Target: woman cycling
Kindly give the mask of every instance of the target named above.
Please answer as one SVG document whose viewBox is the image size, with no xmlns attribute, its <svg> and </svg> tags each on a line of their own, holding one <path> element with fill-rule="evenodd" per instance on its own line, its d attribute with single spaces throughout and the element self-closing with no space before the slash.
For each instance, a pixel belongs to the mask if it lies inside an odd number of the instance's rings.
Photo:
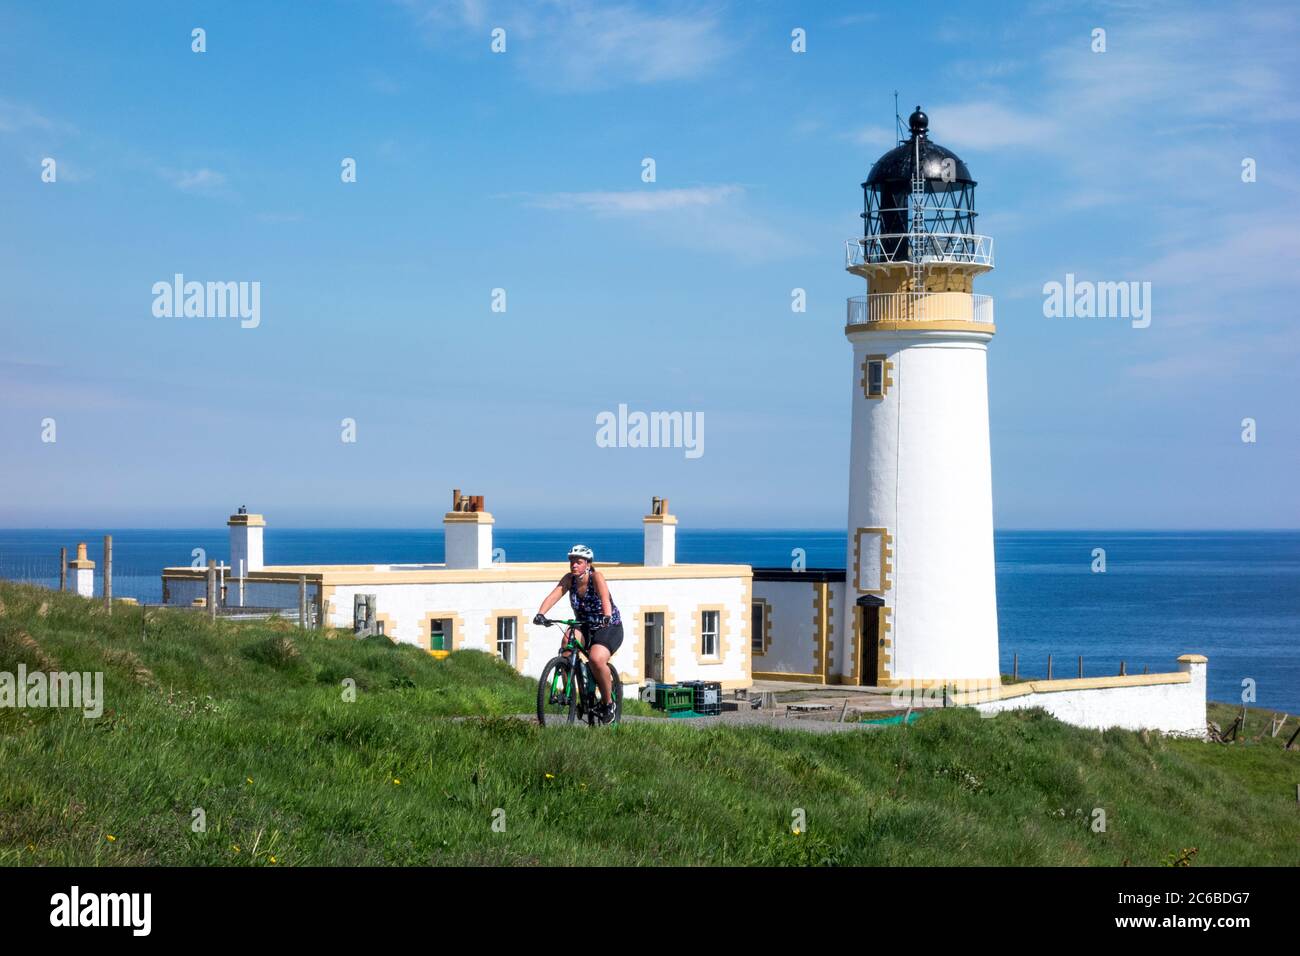
<svg viewBox="0 0 1300 956">
<path fill-rule="evenodd" d="M 545 613 L 568 591 L 572 609 L 584 635 L 588 658 L 604 703 L 599 716 L 603 724 L 614 720 L 615 708 L 612 703 L 612 680 L 608 665 L 609 660 L 623 642 L 623 631 L 619 610 L 612 600 L 604 576 L 594 569 L 592 549 L 578 543 L 568 553 L 570 569 L 543 601 L 532 623 L 545 625 Z"/>
</svg>

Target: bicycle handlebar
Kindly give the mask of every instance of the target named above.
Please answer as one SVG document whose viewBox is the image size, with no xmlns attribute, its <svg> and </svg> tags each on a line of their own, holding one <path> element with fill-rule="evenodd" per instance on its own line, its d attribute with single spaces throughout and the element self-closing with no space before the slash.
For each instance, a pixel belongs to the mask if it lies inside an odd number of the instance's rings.
<svg viewBox="0 0 1300 956">
<path fill-rule="evenodd" d="M 599 630 L 605 626 L 598 622 L 584 622 L 576 620 L 554 620 L 543 617 L 544 625 L 547 626 L 560 625 L 578 628 L 588 628 L 592 630 Z"/>
</svg>

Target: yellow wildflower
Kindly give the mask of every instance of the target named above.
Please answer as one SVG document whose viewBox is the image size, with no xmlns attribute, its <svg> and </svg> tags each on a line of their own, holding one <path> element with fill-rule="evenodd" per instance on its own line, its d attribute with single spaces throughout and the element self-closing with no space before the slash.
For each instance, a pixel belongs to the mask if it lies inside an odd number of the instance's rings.
<svg viewBox="0 0 1300 956">
<path fill-rule="evenodd" d="M 116 841 L 116 837 L 112 834 L 108 834 L 107 836 L 107 840 L 111 842 L 115 842 Z"/>
</svg>

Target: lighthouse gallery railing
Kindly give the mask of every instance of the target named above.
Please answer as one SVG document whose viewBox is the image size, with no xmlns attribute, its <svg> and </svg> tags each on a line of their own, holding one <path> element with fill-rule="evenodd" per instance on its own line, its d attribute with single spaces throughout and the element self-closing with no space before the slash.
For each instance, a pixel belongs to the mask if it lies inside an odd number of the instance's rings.
<svg viewBox="0 0 1300 956">
<path fill-rule="evenodd" d="M 993 325 L 994 318 L 993 299 L 990 295 L 939 292 L 917 293 L 907 292 L 871 294 L 851 297 L 847 301 L 847 325 L 857 325 L 875 322 L 940 321 L 958 321 Z"/>
<path fill-rule="evenodd" d="M 917 241 L 920 248 L 919 261 L 925 263 L 949 263 L 973 265 L 989 268 L 994 266 L 993 239 L 988 236 L 964 233 L 936 233 L 924 233 Z M 846 269 L 868 265 L 906 265 L 916 261 L 912 254 L 911 245 L 914 238 L 911 233 L 898 233 L 863 237 L 846 241 Z"/>
</svg>

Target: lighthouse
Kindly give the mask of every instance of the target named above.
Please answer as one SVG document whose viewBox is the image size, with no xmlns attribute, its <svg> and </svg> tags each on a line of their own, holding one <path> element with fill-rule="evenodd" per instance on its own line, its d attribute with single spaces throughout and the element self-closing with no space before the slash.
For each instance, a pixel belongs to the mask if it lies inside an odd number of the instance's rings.
<svg viewBox="0 0 1300 956">
<path fill-rule="evenodd" d="M 976 231 L 975 180 L 958 156 L 929 139 L 929 117 L 918 107 L 909 118 L 910 138 L 885 153 L 872 167 L 864 184 L 863 236 L 846 242 L 846 270 L 866 280 L 866 294 L 848 299 L 845 334 L 852 346 L 852 425 L 846 559 L 847 592 L 840 633 L 851 636 L 854 683 L 894 687 L 997 682 L 999 673 L 987 384 L 987 348 L 995 332 L 991 297 L 974 293 L 974 279 L 993 268 L 992 239 Z"/>
</svg>

